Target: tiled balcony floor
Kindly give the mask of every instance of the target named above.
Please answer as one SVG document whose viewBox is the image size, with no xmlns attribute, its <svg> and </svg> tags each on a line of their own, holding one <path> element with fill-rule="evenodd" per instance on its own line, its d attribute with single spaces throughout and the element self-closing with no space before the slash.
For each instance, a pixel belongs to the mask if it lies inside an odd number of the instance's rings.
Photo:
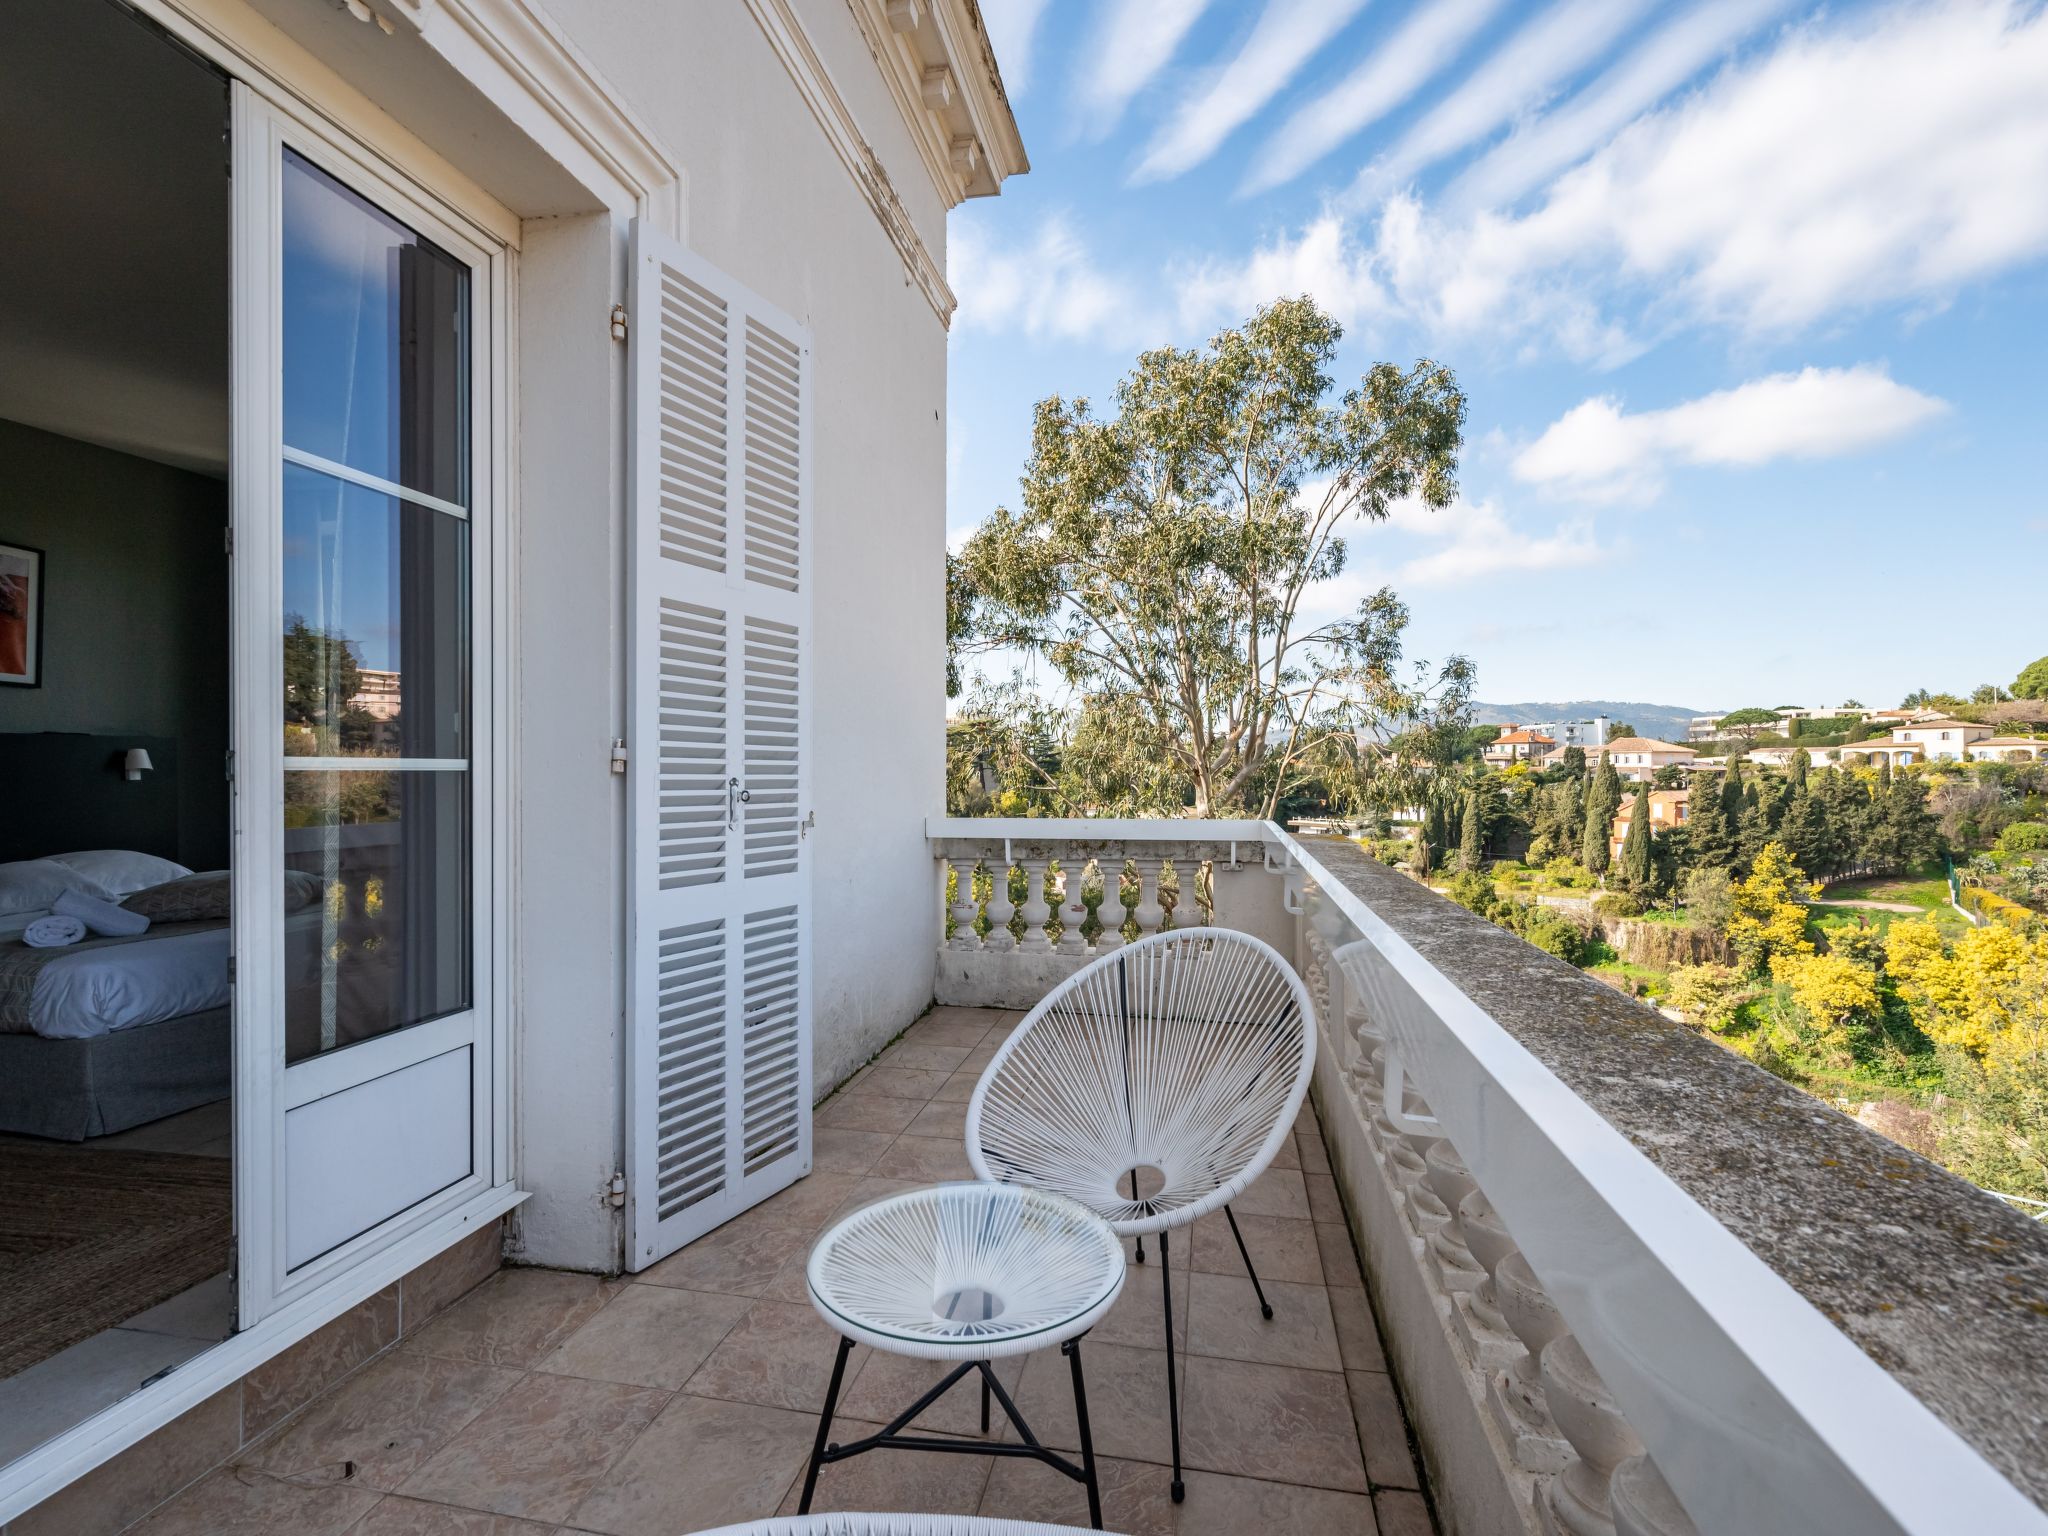
<svg viewBox="0 0 2048 1536">
<path fill-rule="evenodd" d="M 151 1536 L 271 1532 L 363 1536 L 670 1536 L 794 1509 L 837 1341 L 806 1300 L 803 1264 L 817 1233 L 848 1205 L 925 1182 L 971 1176 L 961 1142 L 966 1099 L 1015 1013 L 937 1009 L 818 1111 L 813 1175 L 637 1277 L 615 1281 L 544 1270 L 507 1270 L 135 1528 Z M 1235 1208 L 1277 1316 L 1263 1322 L 1222 1216 L 1205 1219 L 1173 1246 L 1176 1321 L 1184 1339 L 1183 1423 L 1187 1502 L 1171 1505 L 1159 1262 L 1132 1267 L 1122 1299 L 1082 1346 L 1108 1529 L 1130 1533 L 1292 1532 L 1427 1536 L 1428 1511 L 1311 1111 L 1305 1109 L 1293 1143 Z M 814 1507 L 988 1514 L 1086 1524 L 1081 1488 L 1036 1461 L 878 1451 L 823 1470 Z M 937 1379 L 938 1367 L 858 1349 L 852 1358 L 834 1438 L 879 1426 Z M 1006 1362 L 1003 1376 L 1039 1437 L 1058 1448 L 1076 1446 L 1066 1363 L 1055 1350 Z M 953 1434 L 976 1431 L 979 1400 L 970 1377 L 920 1422 Z"/>
</svg>

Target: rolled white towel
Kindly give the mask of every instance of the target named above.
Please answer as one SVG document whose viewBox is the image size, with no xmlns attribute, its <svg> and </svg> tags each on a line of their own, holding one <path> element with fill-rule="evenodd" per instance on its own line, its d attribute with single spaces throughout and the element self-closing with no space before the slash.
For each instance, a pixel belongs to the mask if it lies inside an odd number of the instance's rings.
<svg viewBox="0 0 2048 1536">
<path fill-rule="evenodd" d="M 22 932 L 22 941 L 32 947 L 63 947 L 81 942 L 86 937 L 87 929 L 85 923 L 77 917 L 65 915 L 50 915 L 31 921 Z"/>
<path fill-rule="evenodd" d="M 52 904 L 52 914 L 78 919 L 93 933 L 104 936 L 133 936 L 145 933 L 151 924 L 147 916 L 126 910 L 112 902 L 67 889 Z"/>
</svg>

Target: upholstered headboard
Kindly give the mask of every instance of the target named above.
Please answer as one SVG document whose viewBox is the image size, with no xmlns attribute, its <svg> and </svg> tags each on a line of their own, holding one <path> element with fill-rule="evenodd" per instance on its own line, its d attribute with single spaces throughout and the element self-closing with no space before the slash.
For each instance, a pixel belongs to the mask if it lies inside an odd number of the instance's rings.
<svg viewBox="0 0 2048 1536">
<path fill-rule="evenodd" d="M 171 738 L 53 733 L 0 734 L 0 863 L 80 850 L 117 849 L 140 851 L 175 860 L 181 857 L 177 744 Z M 125 779 L 125 753 L 136 746 L 148 750 L 154 767 L 136 782 Z"/>
</svg>

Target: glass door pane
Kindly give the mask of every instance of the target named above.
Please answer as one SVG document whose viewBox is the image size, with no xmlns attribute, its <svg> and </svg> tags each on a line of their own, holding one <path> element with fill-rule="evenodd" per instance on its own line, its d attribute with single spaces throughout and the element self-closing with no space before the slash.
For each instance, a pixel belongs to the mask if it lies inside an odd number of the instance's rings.
<svg viewBox="0 0 2048 1536">
<path fill-rule="evenodd" d="M 473 1006 L 470 467 L 469 268 L 287 149 L 283 156 L 282 724 L 285 1056 L 288 1065 Z"/>
</svg>

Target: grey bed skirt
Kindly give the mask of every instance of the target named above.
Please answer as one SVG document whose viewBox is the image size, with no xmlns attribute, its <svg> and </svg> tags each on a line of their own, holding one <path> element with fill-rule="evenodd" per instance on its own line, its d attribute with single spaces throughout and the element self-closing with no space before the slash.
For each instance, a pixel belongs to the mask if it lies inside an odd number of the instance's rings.
<svg viewBox="0 0 2048 1536">
<path fill-rule="evenodd" d="M 231 1009 L 221 1007 L 83 1040 L 53 1040 L 30 1034 L 0 1034 L 0 1131 L 73 1141 L 113 1133 L 230 1096 L 232 1052 Z"/>
</svg>

